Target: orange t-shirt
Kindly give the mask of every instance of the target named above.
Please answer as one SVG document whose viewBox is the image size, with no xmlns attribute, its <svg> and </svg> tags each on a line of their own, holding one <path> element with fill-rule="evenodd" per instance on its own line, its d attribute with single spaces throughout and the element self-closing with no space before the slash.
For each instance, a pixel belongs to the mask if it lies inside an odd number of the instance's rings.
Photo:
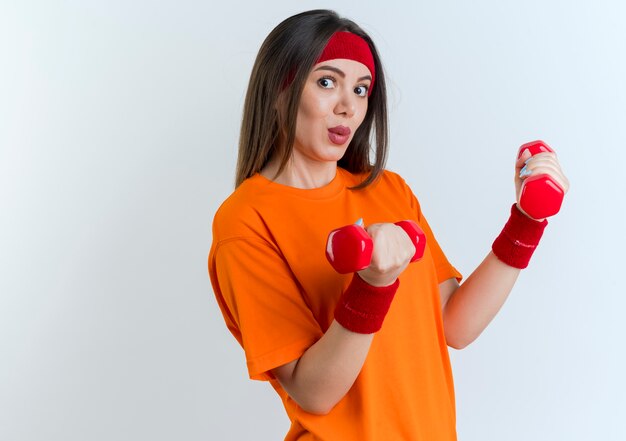
<svg viewBox="0 0 626 441">
<path fill-rule="evenodd" d="M 275 183 L 258 174 L 244 181 L 219 209 L 213 222 L 213 242 L 209 256 L 209 272 L 215 295 L 228 328 L 244 349 L 250 378 L 269 381 L 280 396 L 292 424 L 285 440 L 340 440 L 344 441 L 403 440 L 451 441 L 456 439 L 453 379 L 443 327 L 438 284 L 450 278 L 462 279 L 460 273 L 449 263 L 434 237 L 411 190 L 399 175 L 386 170 L 375 183 L 361 190 L 349 190 L 364 178 L 339 168 L 335 177 L 327 186 L 308 190 L 289 187 Z M 269 371 L 298 358 L 323 335 L 332 322 L 335 305 L 353 276 L 337 274 L 326 260 L 325 249 L 328 234 L 331 230 L 354 222 L 360 218 L 367 224 L 413 219 L 420 225 L 427 237 L 426 252 L 421 260 L 412 264 L 400 275 L 400 286 L 380 331 L 375 335 L 363 367 L 351 389 L 327 415 L 313 415 L 302 410 L 288 395 Z"/>
</svg>

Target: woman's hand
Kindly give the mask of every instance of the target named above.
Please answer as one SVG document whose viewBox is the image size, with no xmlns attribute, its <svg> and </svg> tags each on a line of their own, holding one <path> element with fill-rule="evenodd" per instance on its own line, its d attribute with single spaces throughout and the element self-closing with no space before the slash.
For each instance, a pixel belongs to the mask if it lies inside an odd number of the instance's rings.
<svg viewBox="0 0 626 441">
<path fill-rule="evenodd" d="M 406 232 L 399 226 L 392 223 L 373 224 L 364 229 L 373 240 L 373 250 L 371 262 L 368 268 L 357 272 L 364 281 L 373 286 L 387 286 L 393 284 L 397 278 L 408 265 L 415 254 L 416 249 Z"/>
<path fill-rule="evenodd" d="M 535 176 L 541 174 L 549 175 L 563 190 L 565 195 L 568 191 L 570 186 L 569 181 L 562 171 L 556 154 L 552 152 L 540 153 L 532 156 L 528 150 L 525 150 L 521 157 L 516 161 L 515 170 L 515 181 L 517 208 L 528 217 L 532 219 L 520 206 L 519 202 L 522 184 L 524 180 L 531 176 Z M 541 221 L 544 219 L 536 219 L 535 220 Z"/>
</svg>

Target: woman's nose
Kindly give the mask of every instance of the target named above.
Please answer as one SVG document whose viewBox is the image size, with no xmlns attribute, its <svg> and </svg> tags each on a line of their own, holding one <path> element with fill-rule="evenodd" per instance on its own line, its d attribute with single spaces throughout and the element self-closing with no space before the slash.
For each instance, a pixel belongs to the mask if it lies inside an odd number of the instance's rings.
<svg viewBox="0 0 626 441">
<path fill-rule="evenodd" d="M 356 95 L 350 90 L 344 90 L 339 94 L 338 101 L 335 107 L 335 114 L 342 114 L 348 117 L 354 116 L 356 109 Z"/>
</svg>

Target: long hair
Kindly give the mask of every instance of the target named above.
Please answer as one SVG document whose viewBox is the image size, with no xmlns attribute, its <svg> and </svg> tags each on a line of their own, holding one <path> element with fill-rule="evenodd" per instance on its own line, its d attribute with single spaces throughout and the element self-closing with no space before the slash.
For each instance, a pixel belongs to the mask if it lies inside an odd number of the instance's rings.
<svg viewBox="0 0 626 441">
<path fill-rule="evenodd" d="M 296 128 L 296 120 L 300 98 L 307 78 L 330 38 L 335 32 L 346 31 L 358 35 L 367 42 L 374 58 L 376 77 L 368 102 L 368 108 L 364 120 L 356 131 L 343 157 L 338 161 L 338 165 L 353 173 L 370 173 L 355 189 L 363 188 L 375 181 L 384 169 L 387 157 L 388 131 L 385 77 L 379 55 L 371 38 L 358 25 L 330 10 L 311 10 L 289 17 L 272 30 L 261 46 L 252 70 L 245 100 L 240 135 L 235 187 L 261 170 L 274 155 L 281 158 L 278 174 L 282 171 L 292 154 Z M 374 163 L 369 162 L 371 150 L 375 151 Z M 375 143 L 375 150 L 371 146 L 372 137 Z"/>
</svg>

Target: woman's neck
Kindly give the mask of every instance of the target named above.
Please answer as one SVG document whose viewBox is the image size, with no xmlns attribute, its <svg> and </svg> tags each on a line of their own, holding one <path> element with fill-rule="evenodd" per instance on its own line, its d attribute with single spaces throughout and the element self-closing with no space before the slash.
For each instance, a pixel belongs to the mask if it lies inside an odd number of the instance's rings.
<svg viewBox="0 0 626 441">
<path fill-rule="evenodd" d="M 261 170 L 260 174 L 268 179 L 280 184 L 296 188 L 305 189 L 311 189 L 323 187 L 327 185 L 335 178 L 337 171 L 337 162 L 322 162 L 301 160 L 296 162 L 292 156 L 278 176 L 276 174 L 280 165 L 278 160 L 272 160 Z"/>
</svg>

